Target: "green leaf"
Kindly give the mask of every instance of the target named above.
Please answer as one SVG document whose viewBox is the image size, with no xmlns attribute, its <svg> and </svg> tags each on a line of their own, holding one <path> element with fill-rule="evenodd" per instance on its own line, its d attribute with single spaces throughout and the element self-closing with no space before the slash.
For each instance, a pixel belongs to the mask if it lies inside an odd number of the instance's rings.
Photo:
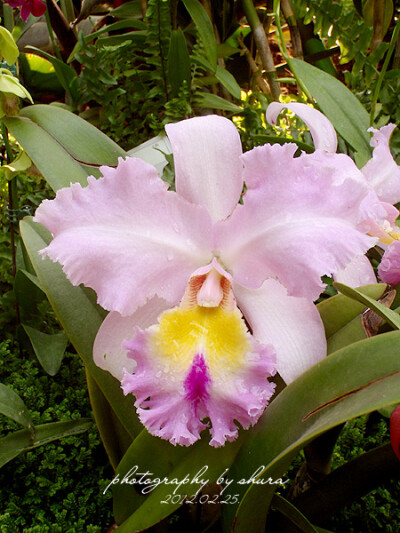
<svg viewBox="0 0 400 533">
<path fill-rule="evenodd" d="M 0 57 L 1 55 L 9 66 L 15 63 L 19 55 L 19 51 L 17 46 L 11 33 L 4 27 L 0 25 Z"/>
<path fill-rule="evenodd" d="M 110 10 L 110 14 L 116 18 L 120 19 L 129 18 L 138 18 L 142 16 L 141 0 L 131 0 L 114 9 Z"/>
<path fill-rule="evenodd" d="M 15 117 L 11 118 L 4 118 L 3 121 L 7 128 L 23 148 L 52 188 L 57 191 L 60 188 L 70 186 L 71 180 L 86 185 L 88 173 L 82 167 L 62 146 L 57 140 L 48 133 L 39 125 L 24 117 Z M 61 123 L 58 127 L 62 127 Z"/>
<path fill-rule="evenodd" d="M 142 30 L 138 30 L 132 32 L 124 33 L 120 35 L 113 35 L 102 37 L 98 39 L 96 45 L 97 47 L 114 46 L 121 46 L 127 43 L 132 42 L 136 42 L 136 44 L 145 43 L 147 36 L 147 31 Z"/>
<path fill-rule="evenodd" d="M 54 376 L 58 372 L 68 344 L 68 339 L 64 332 L 50 335 L 41 332 L 29 326 L 22 324 L 24 329 L 30 340 L 35 353 L 42 367 L 50 376 Z"/>
<path fill-rule="evenodd" d="M 281 513 L 285 516 L 304 533 L 318 533 L 318 531 L 309 521 L 291 502 L 279 495 L 275 494 L 272 500 L 272 506 Z"/>
<path fill-rule="evenodd" d="M 194 103 L 196 107 L 201 108 L 214 109 L 218 109 L 228 111 L 234 113 L 242 113 L 244 109 L 216 95 L 207 93 L 196 95 Z"/>
<path fill-rule="evenodd" d="M 317 308 L 321 316 L 325 329 L 326 337 L 329 338 L 349 322 L 355 318 L 366 309 L 370 305 L 361 304 L 346 296 L 342 295 L 336 295 L 317 304 Z M 386 289 L 387 284 L 372 284 L 357 289 L 362 293 L 374 299 L 379 299 Z"/>
<path fill-rule="evenodd" d="M 346 324 L 339 330 L 327 339 L 327 351 L 328 355 L 348 345 L 368 337 L 362 323 L 360 314 L 358 316 Z"/>
<path fill-rule="evenodd" d="M 19 62 L 23 78 L 27 86 L 31 88 L 33 91 L 49 93 L 50 92 L 58 96 L 62 96 L 65 91 L 60 82 L 50 61 L 37 55 L 25 53 L 20 57 Z"/>
<path fill-rule="evenodd" d="M 134 486 L 119 484 L 114 485 L 114 498 L 118 511 L 123 511 L 121 504 L 118 500 L 121 487 L 131 487 L 130 493 L 126 489 L 122 500 L 131 508 L 138 508 L 119 527 L 119 533 L 130 533 L 134 531 L 141 531 L 157 523 L 178 508 L 185 495 L 190 499 L 200 488 L 202 484 L 194 482 L 196 475 L 212 484 L 231 466 L 241 443 L 241 438 L 220 448 L 210 448 L 207 437 L 188 448 L 174 447 L 169 443 L 153 437 L 143 432 L 131 446 L 117 471 L 120 475 L 120 482 L 129 472 L 130 468 L 137 466 L 137 472 L 150 472 L 149 476 L 152 480 L 157 478 L 183 481 L 186 477 L 187 482 L 183 483 L 177 488 L 175 495 L 180 502 L 169 503 L 167 495 L 172 494 L 177 485 L 162 483 L 145 497 L 141 494 L 134 496 Z M 136 486 L 136 490 L 142 491 L 147 485 Z"/>
<path fill-rule="evenodd" d="M 129 28 L 135 28 L 139 30 L 147 30 L 147 25 L 143 21 L 135 19 L 131 20 L 120 20 L 114 23 L 107 25 L 100 29 L 94 32 L 87 35 L 83 36 L 82 43 L 87 44 L 92 41 L 98 37 L 113 31 Z M 69 60 L 71 60 L 76 53 L 81 49 L 81 43 L 77 42 L 70 56 Z M 115 9 L 117 10 L 112 10 L 111 13 L 118 10 L 119 8 Z M 117 17 L 118 18 L 124 18 L 122 17 Z"/>
<path fill-rule="evenodd" d="M 360 291 L 337 282 L 332 283 L 336 289 L 346 296 L 355 300 L 359 302 L 372 309 L 376 313 L 380 316 L 395 329 L 400 329 L 400 316 L 395 312 L 384 305 L 374 300 Z"/>
<path fill-rule="evenodd" d="M 212 24 L 210 19 L 205 9 L 198 0 L 182 0 L 193 21 L 198 31 L 207 58 L 211 65 L 214 72 L 217 65 L 217 44 Z"/>
<path fill-rule="evenodd" d="M 87 371 L 86 374 L 90 402 L 97 427 L 111 465 L 115 470 L 132 441 L 132 437 L 126 432 L 123 427 L 118 424 L 118 420 L 113 411 L 109 403 L 94 379 L 93 379 Z"/>
<path fill-rule="evenodd" d="M 87 431 L 93 424 L 92 419 L 81 419 L 65 422 L 58 422 L 35 426 L 35 434 L 34 439 L 28 430 L 21 430 L 8 435 L 0 440 L 0 468 L 21 453 L 32 449 L 58 439 L 75 435 Z"/>
<path fill-rule="evenodd" d="M 37 279 L 24 270 L 19 269 L 17 272 L 14 283 L 14 293 L 17 301 L 21 309 L 22 316 L 27 318 L 34 316 L 37 312 L 37 305 L 46 297 Z"/>
<path fill-rule="evenodd" d="M 171 95 L 174 97 L 178 95 L 180 89 L 185 81 L 187 88 L 190 88 L 191 80 L 190 59 L 186 41 L 183 31 L 179 28 L 178 30 L 173 30 L 171 33 L 170 47 L 169 48 L 167 63 L 167 80 L 171 87 Z"/>
<path fill-rule="evenodd" d="M 229 92 L 233 96 L 239 100 L 241 96 L 241 89 L 233 75 L 228 71 L 224 68 L 220 66 L 216 66 L 215 76 L 219 81 Z"/>
<path fill-rule="evenodd" d="M 236 511 L 235 523 L 232 531 L 236 533 L 246 533 L 251 529 L 252 533 L 264 532 L 266 514 L 277 485 L 266 484 L 262 485 L 260 481 L 270 478 L 274 480 L 282 476 L 293 458 L 306 444 L 328 430 L 350 419 L 400 401 L 400 332 L 396 331 L 375 336 L 349 346 L 329 356 L 300 376 L 283 390 L 267 408 L 263 417 L 241 449 L 229 473 L 229 477 L 234 479 L 249 478 L 249 474 L 259 471 L 255 479 L 259 481 L 248 486 L 235 483 L 228 491 L 241 494 L 240 506 Z M 231 505 L 223 508 L 224 522 L 230 527 L 235 515 L 235 507 Z M 257 525 L 254 524 L 254 516 L 257 516 Z"/>
<path fill-rule="evenodd" d="M 56 314 L 68 337 L 82 359 L 90 375 L 94 379 L 124 427 L 133 438 L 142 430 L 142 426 L 138 419 L 131 398 L 124 396 L 118 380 L 95 365 L 92 355 L 93 342 L 106 313 L 94 302 L 93 291 L 72 286 L 65 276 L 60 265 L 40 256 L 39 251 L 45 247 L 51 239 L 50 233 L 42 226 L 33 222 L 31 218 L 27 217 L 20 224 L 21 234 L 33 266 L 41 284 Z"/>
<path fill-rule="evenodd" d="M 15 421 L 25 427 L 29 429 L 29 434 L 33 434 L 33 424 L 28 410 L 20 396 L 9 387 L 0 383 L 0 413 Z"/>
<path fill-rule="evenodd" d="M 37 124 L 58 141 L 67 152 L 77 161 L 82 164 L 98 166 L 103 165 L 115 166 L 118 162 L 118 157 L 126 157 L 126 152 L 108 137 L 94 126 L 78 116 L 64 109 L 55 106 L 39 105 L 35 105 L 24 108 L 19 116 L 28 118 Z M 67 178 L 73 182 L 73 173 Z"/>
<path fill-rule="evenodd" d="M 369 127 L 369 115 L 355 95 L 342 83 L 332 76 L 309 64 L 299 59 L 291 59 L 296 77 L 301 79 L 311 94 L 316 100 L 320 108 L 330 121 L 341 136 L 358 152 L 362 161 L 365 162 L 371 157 L 371 148 L 369 142 L 369 136 L 367 131 Z"/>
<path fill-rule="evenodd" d="M 26 170 L 32 165 L 32 163 L 26 152 L 22 150 L 18 155 L 12 162 L 7 165 L 2 165 L 1 168 L 6 170 L 6 177 L 8 181 L 13 178 L 15 174 L 17 174 Z"/>
<path fill-rule="evenodd" d="M 218 58 L 224 58 L 229 57 L 235 54 L 240 53 L 240 49 L 239 49 L 238 45 L 234 46 L 232 46 L 226 42 L 224 43 L 217 44 L 217 52 Z"/>
<path fill-rule="evenodd" d="M 172 154 L 172 149 L 167 136 L 161 136 L 161 135 L 150 139 L 128 151 L 128 156 L 140 158 L 153 165 L 157 170 L 161 176 L 164 168 L 168 163 L 166 155 Z"/>
<path fill-rule="evenodd" d="M 150 435 L 146 430 L 143 430 L 133 442 L 122 459 L 116 470 L 116 476 L 118 475 L 121 479 L 136 465 L 140 468 L 139 472 L 151 470 L 155 477 L 163 478 L 168 475 L 172 468 L 178 464 L 191 449 L 187 447 L 173 446 L 169 442 Z M 117 523 L 122 523 L 136 510 L 146 501 L 146 495 L 132 485 L 125 483 L 119 483 L 112 486 L 113 494 L 113 502 L 114 516 Z"/>
<path fill-rule="evenodd" d="M 21 98 L 25 98 L 33 102 L 32 98 L 28 91 L 21 84 L 17 78 L 10 74 L 9 70 L 4 68 L 0 68 L 0 92 L 6 93 L 13 94 Z"/>
<path fill-rule="evenodd" d="M 24 149 L 54 190 L 69 186 L 73 182 L 79 182 L 83 186 L 87 185 L 87 175 L 96 174 L 100 165 L 116 165 L 119 157 L 126 157 L 126 152 L 99 130 L 84 120 L 64 109 L 55 106 L 35 105 L 23 109 L 19 117 L 3 119 L 6 126 Z"/>
</svg>

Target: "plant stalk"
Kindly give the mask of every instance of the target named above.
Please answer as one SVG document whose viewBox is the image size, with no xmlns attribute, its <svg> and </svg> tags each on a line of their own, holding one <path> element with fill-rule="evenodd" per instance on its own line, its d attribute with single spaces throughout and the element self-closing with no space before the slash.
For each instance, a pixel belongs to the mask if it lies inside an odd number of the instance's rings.
<svg viewBox="0 0 400 533">
<path fill-rule="evenodd" d="M 303 59 L 303 54 L 301 38 L 299 30 L 297 23 L 290 0 L 281 0 L 281 5 L 282 11 L 287 22 L 289 27 L 290 34 L 293 47 L 293 56 L 299 59 Z"/>
<path fill-rule="evenodd" d="M 17 197 L 16 192 L 16 178 L 14 177 L 8 181 L 8 199 L 10 240 L 12 263 L 12 270 L 13 278 L 15 279 L 17 271 L 16 256 L 16 250 L 15 233 L 13 213 L 15 213 Z M 3 122 L 1 125 L 1 132 L 6 151 L 6 159 L 7 163 L 11 162 L 13 158 L 11 147 L 9 141 L 7 128 Z M 17 324 L 20 324 L 20 316 L 18 303 L 16 300 L 15 307 Z"/>
<path fill-rule="evenodd" d="M 243 9 L 253 33 L 255 43 L 261 59 L 261 62 L 271 89 L 271 93 L 272 97 L 275 101 L 279 101 L 280 95 L 280 85 L 277 79 L 277 74 L 268 40 L 263 27 L 257 13 L 255 6 L 251 0 L 243 0 L 242 3 Z"/>
<path fill-rule="evenodd" d="M 299 87 L 304 93 L 307 97 L 310 102 L 314 101 L 310 93 L 305 85 L 301 79 L 296 76 L 296 72 L 293 68 L 292 59 L 289 54 L 286 47 L 283 33 L 282 28 L 280 22 L 280 0 L 274 0 L 273 5 L 277 35 L 278 39 L 278 43 L 280 50 L 296 80 Z"/>
<path fill-rule="evenodd" d="M 398 38 L 400 29 L 400 18 L 399 18 L 394 29 L 388 50 L 387 51 L 383 65 L 375 86 L 372 97 L 371 102 L 370 125 L 371 126 L 374 124 L 376 104 L 378 100 L 381 88 L 383 81 L 385 75 L 392 55 L 396 46 L 396 42 Z"/>
</svg>

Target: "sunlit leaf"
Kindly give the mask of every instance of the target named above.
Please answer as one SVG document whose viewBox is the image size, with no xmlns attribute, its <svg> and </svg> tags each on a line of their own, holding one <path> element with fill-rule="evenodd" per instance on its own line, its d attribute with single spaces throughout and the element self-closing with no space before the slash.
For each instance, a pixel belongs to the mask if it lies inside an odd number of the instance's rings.
<svg viewBox="0 0 400 533">
<path fill-rule="evenodd" d="M 0 25 L 0 56 L 2 56 L 8 65 L 14 64 L 17 59 L 19 55 L 19 51 L 17 46 L 11 33 L 4 27 Z"/>
</svg>

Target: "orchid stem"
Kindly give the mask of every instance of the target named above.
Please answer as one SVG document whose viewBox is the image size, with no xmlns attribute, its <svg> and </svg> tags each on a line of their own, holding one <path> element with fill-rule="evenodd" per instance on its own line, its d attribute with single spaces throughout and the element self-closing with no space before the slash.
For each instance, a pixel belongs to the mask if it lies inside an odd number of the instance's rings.
<svg viewBox="0 0 400 533">
<path fill-rule="evenodd" d="M 296 71 L 293 67 L 292 59 L 287 50 L 282 29 L 280 22 L 280 0 L 274 0 L 273 7 L 274 12 L 276 29 L 278 38 L 278 45 L 282 54 L 286 61 L 297 82 L 298 86 L 303 92 L 306 96 L 309 101 L 312 102 L 314 101 L 311 94 L 306 87 L 301 79 L 296 75 Z"/>
<path fill-rule="evenodd" d="M 258 16 L 255 6 L 251 0 L 243 0 L 242 5 L 247 19 L 252 30 L 256 46 L 260 55 L 262 64 L 271 89 L 271 95 L 275 101 L 279 101 L 280 95 L 280 86 L 277 80 L 277 74 L 274 63 L 268 40 L 264 30 L 264 28 Z"/>
<path fill-rule="evenodd" d="M 14 25 L 13 10 L 11 6 L 5 3 L 3 3 L 3 18 L 4 26 L 8 31 L 12 32 Z"/>
<path fill-rule="evenodd" d="M 288 24 L 292 42 L 293 46 L 293 52 L 295 57 L 299 59 L 303 59 L 303 54 L 301 38 L 296 18 L 294 14 L 292 6 L 289 0 L 281 0 L 281 7 L 285 18 Z"/>
<path fill-rule="evenodd" d="M 15 213 L 16 191 L 16 177 L 15 177 L 8 181 L 8 200 L 9 218 L 10 240 L 13 278 L 15 279 L 17 271 L 16 258 L 15 233 L 13 213 Z M 1 132 L 6 152 L 6 159 L 7 163 L 11 162 L 13 158 L 11 147 L 9 141 L 7 128 L 3 122 L 1 125 Z M 17 324 L 20 324 L 20 319 L 18 302 L 16 302 L 15 307 Z"/>
<path fill-rule="evenodd" d="M 387 52 L 385 58 L 384 63 L 378 77 L 377 82 L 374 89 L 371 101 L 370 126 L 372 126 L 374 122 L 375 116 L 376 104 L 378 100 L 381 88 L 388 66 L 390 60 L 393 52 L 396 46 L 396 42 L 399 34 L 400 28 L 400 17 L 397 22 L 391 38 L 390 44 Z"/>
<path fill-rule="evenodd" d="M 45 16 L 48 31 L 51 42 L 53 46 L 54 51 L 57 57 L 60 61 L 63 61 L 60 51 L 55 40 L 54 34 L 51 23 L 48 9 L 46 9 Z"/>
</svg>

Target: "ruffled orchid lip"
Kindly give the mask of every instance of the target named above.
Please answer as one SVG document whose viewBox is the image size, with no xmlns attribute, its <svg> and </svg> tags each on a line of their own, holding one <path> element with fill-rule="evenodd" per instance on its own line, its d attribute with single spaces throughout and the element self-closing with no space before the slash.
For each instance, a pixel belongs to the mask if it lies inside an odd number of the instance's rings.
<svg viewBox="0 0 400 533">
<path fill-rule="evenodd" d="M 209 420 L 212 438 L 209 445 L 218 446 L 237 437 L 238 431 L 235 420 L 245 428 L 256 422 L 261 415 L 275 387 L 267 379 L 275 373 L 275 354 L 272 348 L 257 343 L 248 332 L 241 314 L 235 304 L 231 283 L 217 261 L 213 260 L 210 264 L 195 271 L 191 277 L 180 306 L 161 313 L 157 323 L 144 331 L 137 329 L 133 340 L 124 344 L 131 358 L 137 362 L 134 374 L 125 372 L 122 384 L 125 394 L 132 393 L 136 396 L 136 405 L 141 421 L 152 434 L 170 440 L 173 444 L 188 445 L 199 439 Z M 206 301 L 199 305 L 202 293 L 207 295 Z M 173 412 L 164 405 L 174 406 Z"/>
</svg>

